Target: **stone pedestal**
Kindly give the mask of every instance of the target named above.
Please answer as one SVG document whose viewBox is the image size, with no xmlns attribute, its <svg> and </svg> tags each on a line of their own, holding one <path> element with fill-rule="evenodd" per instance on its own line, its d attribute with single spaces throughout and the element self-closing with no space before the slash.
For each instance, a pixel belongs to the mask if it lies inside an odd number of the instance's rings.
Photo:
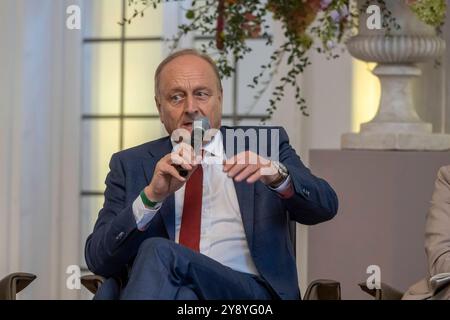
<svg viewBox="0 0 450 320">
<path fill-rule="evenodd" d="M 418 150 L 429 151 L 433 150 L 437 151 L 450 150 L 450 135 L 446 134 L 406 133 L 399 133 L 365 132 L 359 133 L 348 133 L 341 136 L 341 144 L 344 149 L 353 149 L 357 150 L 361 149 L 372 150 Z"/>
<path fill-rule="evenodd" d="M 432 133 L 432 125 L 421 120 L 415 110 L 412 91 L 412 80 L 421 75 L 421 70 L 414 64 L 440 57 L 445 49 L 445 41 L 437 36 L 434 29 L 420 21 L 407 5 L 402 1 L 387 0 L 386 3 L 396 21 L 401 26 L 399 30 L 392 31 L 389 35 L 386 30 L 368 30 L 365 23 L 368 15 L 361 15 L 360 26 L 358 35 L 350 39 L 347 44 L 349 51 L 355 58 L 365 61 L 379 63 L 373 72 L 380 80 L 381 86 L 381 99 L 379 109 L 375 117 L 370 122 L 362 124 L 359 133 L 345 133 L 341 139 L 341 145 L 343 149 L 376 149 L 399 150 L 450 150 L 450 135 Z"/>
</svg>

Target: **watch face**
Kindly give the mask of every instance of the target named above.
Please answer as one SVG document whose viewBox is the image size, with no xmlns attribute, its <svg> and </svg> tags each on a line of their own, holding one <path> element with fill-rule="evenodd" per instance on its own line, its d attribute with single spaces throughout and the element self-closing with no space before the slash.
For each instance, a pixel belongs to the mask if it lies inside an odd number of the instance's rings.
<svg viewBox="0 0 450 320">
<path fill-rule="evenodd" d="M 288 171 L 286 167 L 281 163 L 279 162 L 275 162 L 275 164 L 279 173 L 283 176 L 287 176 L 288 175 Z"/>
<path fill-rule="evenodd" d="M 288 171 L 286 167 L 281 163 L 279 163 L 280 165 L 281 170 L 286 174 L 288 174 Z"/>
</svg>

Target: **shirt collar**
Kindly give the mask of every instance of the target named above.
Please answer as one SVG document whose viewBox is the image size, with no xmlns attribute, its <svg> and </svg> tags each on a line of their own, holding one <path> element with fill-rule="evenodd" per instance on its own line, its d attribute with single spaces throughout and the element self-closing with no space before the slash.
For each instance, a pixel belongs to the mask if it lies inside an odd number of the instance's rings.
<svg viewBox="0 0 450 320">
<path fill-rule="evenodd" d="M 206 154 L 207 154 L 214 157 L 222 157 L 223 155 L 223 145 L 222 134 L 220 130 L 217 130 L 217 131 L 212 138 L 207 144 L 202 147 Z"/>
<path fill-rule="evenodd" d="M 222 159 L 224 156 L 224 151 L 222 134 L 220 130 L 218 129 L 213 129 L 211 130 L 216 130 L 215 134 L 212 137 L 207 143 L 203 145 L 202 149 L 205 152 L 204 157 L 213 157 Z M 171 139 L 172 147 L 173 145 L 173 150 L 176 150 L 177 146 L 177 142 L 176 142 Z"/>
</svg>

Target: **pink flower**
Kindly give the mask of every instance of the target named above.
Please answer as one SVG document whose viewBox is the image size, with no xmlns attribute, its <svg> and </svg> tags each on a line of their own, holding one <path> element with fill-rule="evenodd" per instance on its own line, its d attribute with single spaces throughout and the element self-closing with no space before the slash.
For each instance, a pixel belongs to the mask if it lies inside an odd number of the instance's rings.
<svg viewBox="0 0 450 320">
<path fill-rule="evenodd" d="M 321 5 L 321 9 L 325 10 L 326 9 L 328 8 L 332 1 L 333 0 L 321 0 L 320 5 Z"/>
<path fill-rule="evenodd" d="M 331 50 L 332 49 L 336 46 L 336 43 L 334 41 L 330 40 L 329 39 L 326 43 L 326 45 L 327 49 Z"/>
<path fill-rule="evenodd" d="M 330 13 L 330 16 L 334 22 L 338 22 L 341 18 L 341 16 L 339 12 L 340 11 L 334 10 L 333 9 Z"/>
<path fill-rule="evenodd" d="M 349 11 L 347 6 L 346 5 L 342 5 L 339 9 L 341 17 L 342 18 L 344 18 L 348 16 L 349 15 Z"/>
<path fill-rule="evenodd" d="M 338 9 L 340 10 L 331 10 L 329 14 L 333 21 L 335 22 L 339 22 L 343 19 L 349 16 L 349 11 L 347 6 L 345 5 L 342 6 Z"/>
</svg>

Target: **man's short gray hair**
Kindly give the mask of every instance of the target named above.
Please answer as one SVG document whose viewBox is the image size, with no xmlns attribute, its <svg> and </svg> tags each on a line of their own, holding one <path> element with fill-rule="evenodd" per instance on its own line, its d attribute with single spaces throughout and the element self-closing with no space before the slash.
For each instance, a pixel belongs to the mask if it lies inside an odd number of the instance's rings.
<svg viewBox="0 0 450 320">
<path fill-rule="evenodd" d="M 208 55 L 201 52 L 195 49 L 182 49 L 171 54 L 164 59 L 158 66 L 156 70 L 154 79 L 155 85 L 155 95 L 158 96 L 159 94 L 159 89 L 160 75 L 164 67 L 170 62 L 176 58 L 181 56 L 190 55 L 196 56 L 204 60 L 210 64 L 213 69 L 217 79 L 218 88 L 222 91 L 222 85 L 219 70 L 213 59 Z"/>
</svg>

